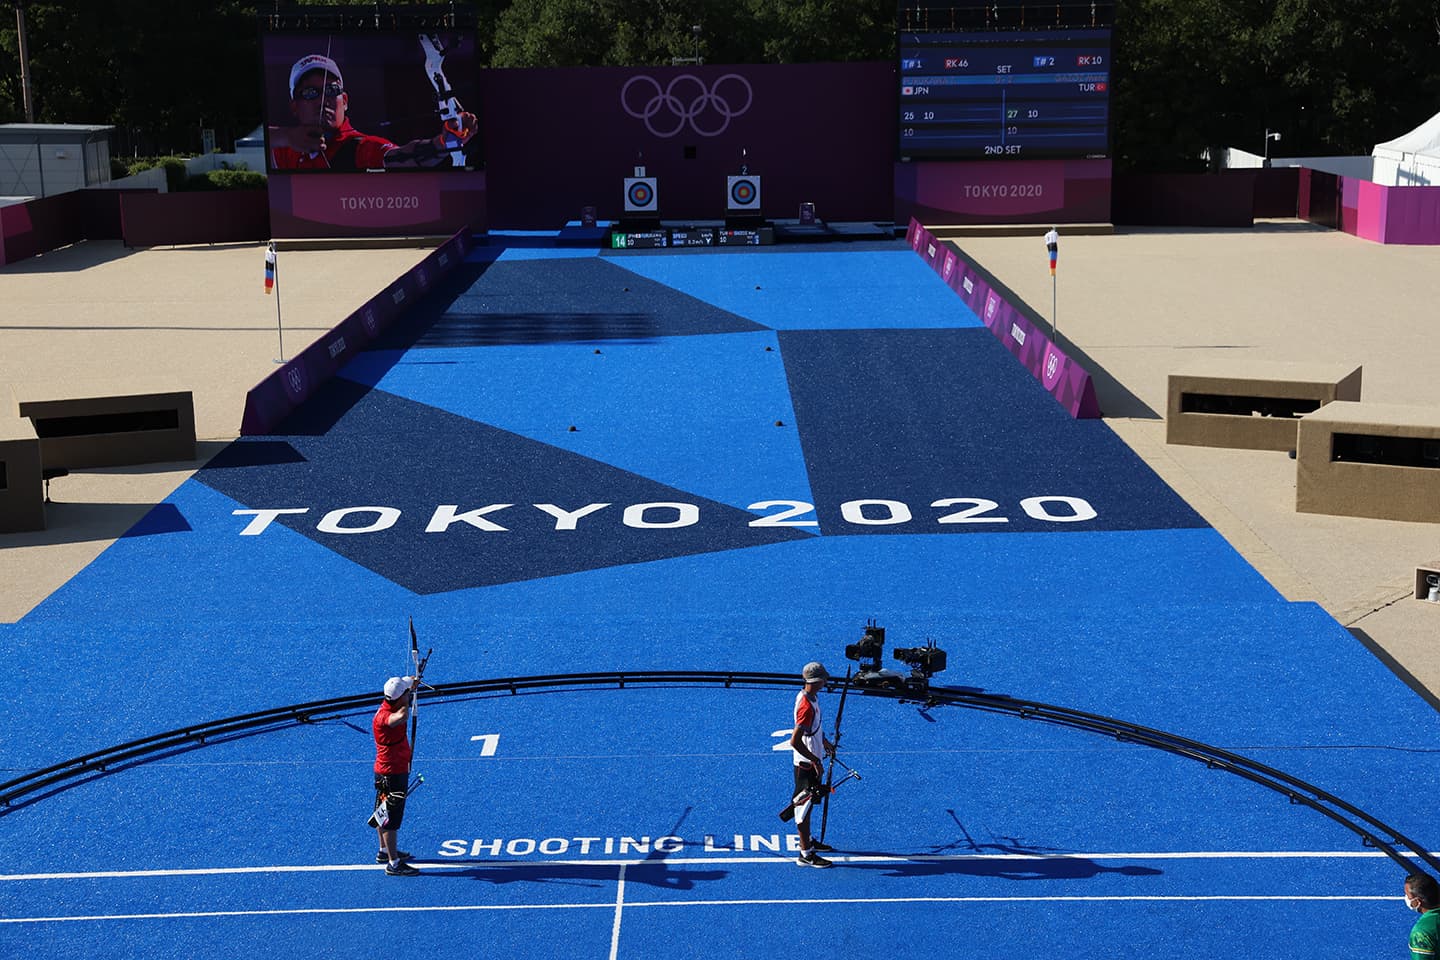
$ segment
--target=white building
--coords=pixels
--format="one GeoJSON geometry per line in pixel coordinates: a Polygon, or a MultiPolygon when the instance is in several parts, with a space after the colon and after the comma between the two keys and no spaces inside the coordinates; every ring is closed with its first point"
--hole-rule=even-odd
{"type": "Polygon", "coordinates": [[[19,197],[44,197],[79,189],[107,184],[110,180],[109,135],[114,126],[67,124],[0,124],[0,196],[19,197]]]}
{"type": "Polygon", "coordinates": [[[1372,151],[1374,167],[1372,178],[1375,182],[1389,186],[1440,186],[1440,114],[1436,114],[1420,126],[1398,138],[1376,145],[1372,151]]]}

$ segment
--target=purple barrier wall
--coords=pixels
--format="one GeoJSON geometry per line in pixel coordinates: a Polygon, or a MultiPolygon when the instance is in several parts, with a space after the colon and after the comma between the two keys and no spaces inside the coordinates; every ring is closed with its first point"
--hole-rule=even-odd
{"type": "Polygon", "coordinates": [[[272,172],[268,178],[270,216],[268,236],[288,238],[449,235],[465,227],[483,232],[487,223],[487,174],[483,171],[389,172],[379,173],[335,174],[328,173],[294,174],[272,172]]]}
{"type": "MultiPolygon", "coordinates": [[[[1337,177],[1340,200],[1340,222],[1336,225],[1343,231],[1374,242],[1399,244],[1440,245],[1440,187],[1392,187],[1363,180],[1337,177]]],[[[1322,222],[1313,216],[1306,218],[1322,222]]],[[[1314,173],[1312,180],[1321,176],[1314,173]]]]}
{"type": "MultiPolygon", "coordinates": [[[[1293,218],[1297,216],[1298,188],[1301,168],[1291,167],[1277,167],[1257,169],[1254,181],[1254,196],[1252,214],[1254,218],[1293,218]]],[[[1233,175],[1227,171],[1226,176],[1233,175]]]]}
{"type": "Polygon", "coordinates": [[[937,238],[917,221],[911,219],[906,236],[913,248],[985,323],[990,330],[1055,399],[1076,418],[1097,418],[1101,415],[1091,376],[1047,337],[1022,304],[1013,304],[992,286],[987,276],[975,264],[967,262],[953,247],[937,238]]]}
{"type": "Polygon", "coordinates": [[[1355,235],[1361,238],[1381,243],[1385,242],[1387,205],[1386,204],[1386,188],[1370,181],[1360,181],[1346,178],[1346,206],[1350,208],[1352,196],[1355,215],[1355,235]],[[1353,191],[1349,189],[1353,183],[1353,191]]]}
{"type": "Polygon", "coordinates": [[[11,263],[85,239],[87,191],[74,191],[0,208],[0,264],[11,263]]]}
{"type": "Polygon", "coordinates": [[[554,229],[580,216],[581,206],[594,205],[603,220],[623,216],[623,181],[640,161],[658,181],[659,215],[666,218],[721,219],[726,211],[725,176],[739,173],[742,149],[748,150],[749,173],[762,176],[761,213],[770,218],[796,218],[800,202],[814,202],[822,220],[894,220],[892,193],[896,83],[891,62],[825,64],[491,70],[482,72],[483,124],[487,171],[495,187],[488,209],[490,229],[554,229]]]}
{"type": "Polygon", "coordinates": [[[1111,160],[1081,160],[1027,161],[918,161],[894,164],[895,220],[922,219],[945,224],[1111,222],[1111,160]]]}
{"type": "Polygon", "coordinates": [[[85,238],[92,240],[103,239],[118,240],[123,238],[121,207],[122,196],[128,195],[156,193],[153,189],[97,189],[85,191],[90,201],[87,205],[84,229],[85,238]]]}
{"type": "Polygon", "coordinates": [[[274,427],[398,318],[413,301],[422,296],[442,277],[462,262],[470,248],[470,231],[468,227],[457,232],[418,264],[248,391],[241,426],[241,434],[247,436],[268,434],[274,427]]]}
{"type": "Polygon", "coordinates": [[[1403,244],[1440,244],[1440,187],[1429,186],[1385,187],[1386,220],[1385,225],[1384,242],[1403,244]]]}
{"type": "Polygon", "coordinates": [[[1337,227],[1344,232],[1358,236],[1359,226],[1359,198],[1361,181],[1352,177],[1336,176],[1337,189],[1340,199],[1339,221],[1337,227]]]}
{"type": "Polygon", "coordinates": [[[256,241],[270,239],[270,233],[264,192],[255,190],[160,193],[126,193],[120,200],[121,225],[124,242],[130,246],[256,241]]]}
{"type": "Polygon", "coordinates": [[[1298,216],[1307,221],[1337,229],[1341,227],[1342,213],[1341,178],[1331,173],[1302,168],[1300,173],[1298,191],[1298,216]]]}
{"type": "Polygon", "coordinates": [[[1248,227],[1253,225],[1254,200],[1256,172],[1246,170],[1223,175],[1209,174],[1128,174],[1114,177],[1113,223],[1129,225],[1228,227],[1248,227]]]}

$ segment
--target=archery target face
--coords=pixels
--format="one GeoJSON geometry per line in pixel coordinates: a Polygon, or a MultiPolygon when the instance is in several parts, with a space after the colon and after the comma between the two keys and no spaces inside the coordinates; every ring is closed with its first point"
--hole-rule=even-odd
{"type": "Polygon", "coordinates": [[[758,212],[760,208],[760,180],[758,176],[741,175],[727,177],[727,209],[732,212],[758,212]]]}
{"type": "Polygon", "coordinates": [[[625,178],[625,199],[624,210],[628,213],[655,213],[658,209],[658,194],[656,178],[650,177],[643,178],[625,178]]]}

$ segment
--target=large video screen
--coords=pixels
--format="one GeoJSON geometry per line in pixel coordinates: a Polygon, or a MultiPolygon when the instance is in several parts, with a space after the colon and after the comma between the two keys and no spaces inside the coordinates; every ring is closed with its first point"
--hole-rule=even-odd
{"type": "Polygon", "coordinates": [[[401,170],[475,170],[481,163],[476,49],[473,32],[452,30],[431,32],[400,31],[383,33],[271,33],[262,35],[266,110],[267,169],[272,172],[344,172],[401,170]]]}
{"type": "Polygon", "coordinates": [[[898,151],[901,158],[999,159],[1100,158],[1109,156],[1109,98],[1112,31],[1108,28],[958,32],[900,32],[898,151]]]}

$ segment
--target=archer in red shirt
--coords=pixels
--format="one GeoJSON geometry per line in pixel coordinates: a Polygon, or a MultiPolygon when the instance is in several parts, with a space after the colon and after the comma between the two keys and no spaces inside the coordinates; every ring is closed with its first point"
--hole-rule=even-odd
{"type": "Polygon", "coordinates": [[[413,677],[391,677],[384,686],[384,700],[373,717],[372,729],[376,750],[374,769],[375,804],[380,851],[375,862],[387,864],[385,873],[395,876],[414,876],[420,871],[409,863],[410,853],[398,850],[397,833],[403,819],[412,753],[412,748],[406,733],[406,723],[412,708],[413,677]]]}
{"type": "Polygon", "coordinates": [[[398,145],[383,137],[364,134],[356,129],[347,118],[349,99],[338,65],[328,57],[311,53],[293,64],[290,75],[290,109],[294,124],[270,127],[271,167],[278,170],[317,169],[356,171],[407,168],[415,169],[451,166],[447,134],[462,146],[472,138],[479,127],[473,113],[460,113],[458,125],[448,126],[433,138],[422,138],[398,145]]]}

